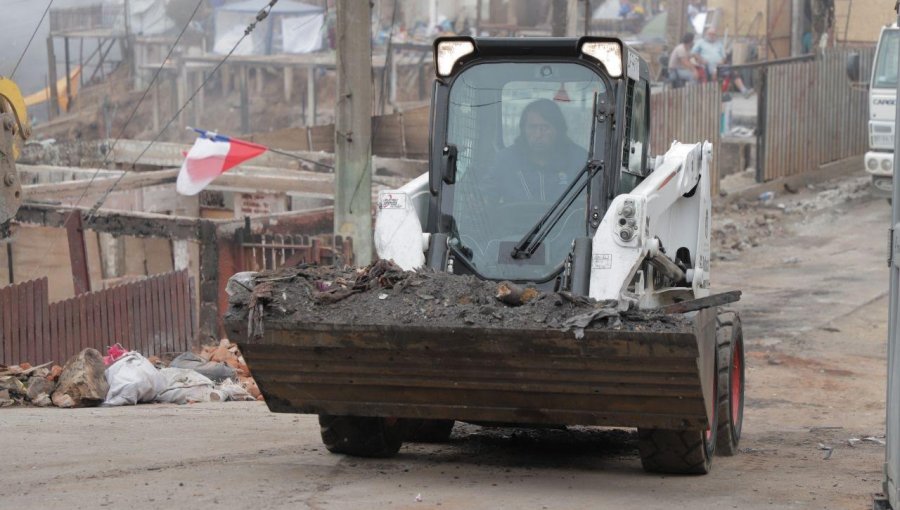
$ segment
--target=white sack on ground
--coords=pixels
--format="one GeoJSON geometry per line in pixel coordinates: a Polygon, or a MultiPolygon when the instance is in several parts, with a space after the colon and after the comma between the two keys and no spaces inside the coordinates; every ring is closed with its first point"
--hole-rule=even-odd
{"type": "Polygon", "coordinates": [[[157,394],[166,388],[166,380],[160,372],[145,358],[141,354],[132,351],[124,355],[106,369],[106,377],[109,384],[109,390],[103,405],[108,406],[133,405],[142,402],[151,402],[155,400],[157,394]]]}
{"type": "Polygon", "coordinates": [[[160,371],[166,381],[166,387],[157,395],[156,400],[160,402],[182,404],[193,402],[222,401],[226,399],[225,393],[216,390],[213,381],[192,369],[176,368],[165,368],[160,371]]]}

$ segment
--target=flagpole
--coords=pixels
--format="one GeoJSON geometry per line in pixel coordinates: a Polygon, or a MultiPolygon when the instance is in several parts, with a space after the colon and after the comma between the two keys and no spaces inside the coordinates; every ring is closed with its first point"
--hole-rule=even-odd
{"type": "MultiPolygon", "coordinates": [[[[265,147],[267,151],[288,157],[314,165],[320,166],[334,171],[334,166],[307,158],[305,158],[289,152],[266,146],[265,147]]],[[[202,137],[212,140],[217,136],[221,134],[215,131],[209,131],[187,126],[186,129],[190,131],[194,131],[202,137]]],[[[243,141],[227,135],[226,135],[221,135],[229,139],[243,141]]]]}

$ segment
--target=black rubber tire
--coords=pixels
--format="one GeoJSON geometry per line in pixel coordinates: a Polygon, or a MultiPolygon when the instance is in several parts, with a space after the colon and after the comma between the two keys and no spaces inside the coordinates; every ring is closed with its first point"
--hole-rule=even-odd
{"type": "Polygon", "coordinates": [[[639,449],[643,469],[648,472],[671,474],[705,474],[709,473],[715,451],[715,440],[706,441],[705,436],[705,431],[686,430],[644,429],[638,428],[639,449]]]}
{"type": "Polygon", "coordinates": [[[402,444],[402,433],[399,420],[390,420],[378,417],[368,417],[319,415],[319,420],[322,440],[329,452],[361,457],[371,457],[384,458],[394,456],[399,450],[402,444]]]}
{"type": "Polygon", "coordinates": [[[718,408],[718,427],[716,451],[718,455],[731,456],[738,454],[741,434],[744,408],[745,369],[744,348],[741,320],[737,312],[723,312],[717,318],[717,340],[719,383],[718,408]],[[732,384],[736,376],[740,380],[740,390],[737,396],[732,392],[732,384]],[[736,413],[732,406],[736,403],[736,413]],[[735,369],[735,360],[739,366],[735,369]],[[738,360],[734,359],[736,353],[738,360]]]}
{"type": "Polygon", "coordinates": [[[449,441],[455,422],[454,420],[411,419],[404,419],[402,427],[403,433],[403,441],[427,443],[443,443],[449,441]]]}
{"type": "MultiPolygon", "coordinates": [[[[643,469],[648,472],[671,474],[707,474],[711,469],[713,458],[715,454],[718,425],[718,404],[713,409],[712,422],[708,431],[696,430],[638,429],[638,445],[643,469]]],[[[718,359],[715,363],[713,394],[718,395],[718,359]]]]}

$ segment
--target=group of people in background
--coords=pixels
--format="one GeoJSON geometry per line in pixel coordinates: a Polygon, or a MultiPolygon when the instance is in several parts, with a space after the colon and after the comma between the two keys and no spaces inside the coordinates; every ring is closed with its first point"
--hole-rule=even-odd
{"type": "Polygon", "coordinates": [[[703,37],[697,42],[694,33],[688,33],[683,36],[681,43],[674,48],[669,57],[668,67],[670,78],[677,83],[683,84],[696,83],[703,83],[709,81],[717,81],[721,78],[731,80],[736,88],[746,96],[751,94],[752,90],[746,86],[739,75],[728,70],[728,76],[719,76],[719,67],[729,62],[729,57],[721,40],[715,28],[710,27],[705,32],[703,37]]]}

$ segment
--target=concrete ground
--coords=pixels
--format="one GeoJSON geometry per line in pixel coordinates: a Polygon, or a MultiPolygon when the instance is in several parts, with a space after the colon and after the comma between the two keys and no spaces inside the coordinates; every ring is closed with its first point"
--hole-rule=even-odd
{"type": "Polygon", "coordinates": [[[757,228],[749,245],[714,263],[714,285],[718,290],[743,289],[745,298],[735,307],[742,312],[748,353],[747,404],[741,455],[716,458],[711,475],[691,477],[647,475],[640,468],[633,431],[585,429],[525,432],[457,424],[451,443],[442,445],[406,444],[394,459],[368,460],[329,454],[321,445],[315,416],[270,414],[261,402],[71,410],[22,408],[0,410],[0,508],[277,508],[618,509],[622,508],[761,509],[870,509],[872,494],[879,491],[883,458],[887,297],[886,234],[890,212],[885,201],[864,196],[805,213],[782,213],[778,202],[790,212],[795,201],[813,203],[824,191],[805,189],[766,205],[725,205],[713,220],[719,225],[728,220],[741,226],[767,224],[762,236],[757,228]]]}

